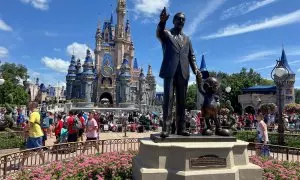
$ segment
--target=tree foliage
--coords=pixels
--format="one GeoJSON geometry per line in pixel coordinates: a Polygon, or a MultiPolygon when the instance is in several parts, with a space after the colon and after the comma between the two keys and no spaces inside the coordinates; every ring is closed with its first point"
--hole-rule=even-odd
{"type": "MultiPolygon", "coordinates": [[[[220,97],[221,104],[225,104],[225,100],[230,100],[235,112],[241,113],[242,111],[240,104],[238,102],[238,95],[242,95],[242,89],[257,85],[272,85],[274,84],[272,80],[265,79],[257,72],[256,72],[252,69],[247,70],[246,68],[242,68],[240,72],[231,74],[223,73],[225,72],[210,72],[210,76],[215,77],[220,81],[221,85],[218,93],[220,97]],[[229,86],[230,88],[231,86],[231,92],[227,93],[226,91],[225,93],[225,88],[229,86]]],[[[192,91],[191,84],[187,93],[187,107],[192,108],[190,109],[195,109],[196,107],[197,106],[189,107],[193,105],[192,100],[193,96],[194,98],[194,94],[192,91]]],[[[193,99],[193,101],[196,105],[196,100],[193,99]]]]}
{"type": "Polygon", "coordinates": [[[5,83],[1,86],[0,87],[0,104],[11,103],[17,105],[26,105],[28,102],[28,94],[25,90],[23,86],[19,84],[21,78],[22,79],[24,80],[29,78],[26,67],[22,65],[18,65],[14,63],[6,63],[0,66],[0,70],[2,73],[3,78],[5,79],[5,83]],[[11,101],[9,97],[11,94],[13,97],[13,102],[9,102],[11,101]]]}
{"type": "Polygon", "coordinates": [[[196,84],[193,84],[189,86],[187,91],[186,104],[186,109],[191,110],[195,109],[196,108],[197,94],[196,96],[197,88],[196,84]]]}
{"type": "Polygon", "coordinates": [[[300,104],[300,89],[295,89],[295,93],[294,91],[295,95],[295,103],[300,104]]]}

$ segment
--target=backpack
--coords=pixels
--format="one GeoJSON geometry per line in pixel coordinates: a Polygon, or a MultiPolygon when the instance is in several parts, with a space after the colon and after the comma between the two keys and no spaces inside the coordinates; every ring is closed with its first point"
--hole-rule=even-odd
{"type": "Polygon", "coordinates": [[[72,129],[76,131],[77,131],[82,128],[82,124],[79,118],[76,116],[75,118],[74,116],[74,121],[72,129]]]}

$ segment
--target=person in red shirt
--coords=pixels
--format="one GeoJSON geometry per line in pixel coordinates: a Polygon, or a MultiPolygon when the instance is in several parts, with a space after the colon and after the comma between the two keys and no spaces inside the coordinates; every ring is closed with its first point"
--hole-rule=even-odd
{"type": "Polygon", "coordinates": [[[67,119],[68,135],[68,142],[77,142],[78,136],[78,131],[73,128],[74,122],[74,114],[71,110],[69,113],[69,118],[67,119]]]}
{"type": "Polygon", "coordinates": [[[83,135],[85,127],[85,121],[83,117],[83,113],[81,111],[78,115],[78,117],[80,121],[82,126],[80,130],[79,128],[78,136],[81,142],[82,140],[83,142],[83,135]]]}
{"type": "Polygon", "coordinates": [[[62,116],[59,114],[57,117],[58,120],[56,125],[55,130],[56,141],[59,142],[61,130],[63,126],[63,123],[62,116]]]}

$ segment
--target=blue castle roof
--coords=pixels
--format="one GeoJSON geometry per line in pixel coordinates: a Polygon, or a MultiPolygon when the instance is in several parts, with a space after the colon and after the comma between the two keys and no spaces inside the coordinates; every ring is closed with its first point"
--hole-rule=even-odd
{"type": "Polygon", "coordinates": [[[74,65],[75,67],[76,63],[75,56],[73,55],[72,54],[71,61],[71,65],[74,65]]]}
{"type": "Polygon", "coordinates": [[[123,62],[122,64],[127,65],[129,64],[129,61],[125,58],[124,57],[123,62]]]}
{"type": "Polygon", "coordinates": [[[243,88],[242,91],[244,93],[276,93],[276,86],[268,86],[258,85],[256,86],[249,87],[247,88],[243,88]]]}
{"type": "Polygon", "coordinates": [[[88,48],[87,50],[87,54],[85,59],[85,63],[93,63],[93,59],[92,59],[90,50],[88,48]]]}
{"type": "Polygon", "coordinates": [[[290,67],[288,63],[284,49],[282,49],[282,53],[280,61],[281,60],[282,61],[284,66],[287,68],[290,74],[295,74],[290,67]]]}
{"type": "Polygon", "coordinates": [[[94,75],[94,72],[92,70],[88,70],[81,73],[83,75],[94,75]]]}
{"type": "Polygon", "coordinates": [[[138,69],[138,65],[137,58],[135,58],[134,63],[133,69],[137,70],[138,69]]]}
{"type": "Polygon", "coordinates": [[[70,71],[76,71],[76,67],[72,65],[70,65],[68,69],[70,71]]]}
{"type": "Polygon", "coordinates": [[[126,78],[130,78],[131,76],[129,72],[123,72],[125,73],[121,73],[120,76],[121,77],[126,78]]]}
{"type": "Polygon", "coordinates": [[[202,55],[202,58],[200,66],[200,71],[207,71],[205,59],[204,55],[202,55]]]}
{"type": "Polygon", "coordinates": [[[125,32],[130,32],[130,26],[129,19],[127,19],[126,23],[125,32]]]}
{"type": "Polygon", "coordinates": [[[41,82],[40,88],[41,92],[47,92],[47,90],[46,86],[42,83],[41,82]]]}
{"type": "Polygon", "coordinates": [[[144,79],[145,77],[145,76],[143,72],[143,68],[141,68],[141,71],[139,77],[140,79],[144,79]]]}

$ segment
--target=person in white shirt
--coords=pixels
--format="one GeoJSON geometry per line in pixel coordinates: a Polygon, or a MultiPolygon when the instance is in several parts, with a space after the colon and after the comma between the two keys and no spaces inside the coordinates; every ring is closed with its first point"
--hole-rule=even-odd
{"type": "Polygon", "coordinates": [[[264,119],[262,114],[260,114],[257,116],[258,124],[257,128],[258,134],[258,139],[259,143],[267,144],[269,141],[267,127],[267,125],[264,121],[264,119]]]}

